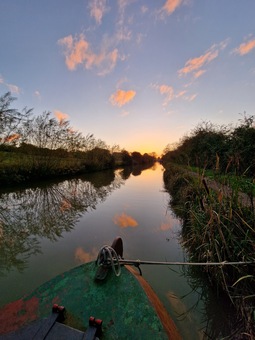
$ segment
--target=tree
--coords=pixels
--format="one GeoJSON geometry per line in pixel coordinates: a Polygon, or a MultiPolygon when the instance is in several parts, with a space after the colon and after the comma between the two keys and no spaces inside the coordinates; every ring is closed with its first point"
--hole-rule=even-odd
{"type": "Polygon", "coordinates": [[[242,120],[240,120],[240,125],[234,129],[230,136],[229,153],[229,163],[231,162],[232,167],[236,170],[238,174],[242,174],[246,173],[247,175],[254,176],[255,168],[255,137],[254,116],[247,117],[244,112],[244,116],[242,120]]]}
{"type": "Polygon", "coordinates": [[[85,161],[87,170],[94,171],[106,169],[111,168],[113,163],[113,158],[109,150],[104,149],[97,147],[92,150],[87,151],[84,156],[85,161]]]}
{"type": "Polygon", "coordinates": [[[27,135],[27,139],[28,143],[32,144],[41,149],[46,148],[51,150],[62,149],[73,152],[77,151],[83,148],[85,144],[85,140],[81,133],[73,129],[70,125],[69,121],[63,120],[58,121],[57,119],[51,117],[51,112],[45,112],[38,116],[33,118],[31,121],[24,125],[24,130],[27,135]]]}
{"type": "Polygon", "coordinates": [[[142,164],[142,156],[140,152],[135,151],[131,153],[132,160],[134,164],[142,164]]]}
{"type": "Polygon", "coordinates": [[[11,104],[16,98],[12,97],[10,92],[7,93],[0,97],[0,144],[11,144],[15,145],[18,142],[23,141],[27,137],[23,133],[23,124],[29,121],[30,117],[32,113],[32,109],[24,108],[21,113],[16,109],[11,108],[11,104]]]}

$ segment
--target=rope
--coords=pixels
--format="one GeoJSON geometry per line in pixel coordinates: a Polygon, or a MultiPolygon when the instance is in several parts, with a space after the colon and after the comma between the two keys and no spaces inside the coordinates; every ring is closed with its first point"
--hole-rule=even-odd
{"type": "Polygon", "coordinates": [[[118,255],[117,254],[115,250],[111,246],[105,245],[100,250],[97,257],[96,264],[97,266],[101,266],[112,267],[112,269],[116,276],[120,276],[121,272],[121,268],[118,255]],[[117,266],[117,270],[116,268],[117,266]]]}

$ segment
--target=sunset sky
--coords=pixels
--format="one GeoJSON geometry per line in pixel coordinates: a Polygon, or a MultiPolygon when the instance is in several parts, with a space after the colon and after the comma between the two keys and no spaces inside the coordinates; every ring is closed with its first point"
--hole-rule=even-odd
{"type": "Polygon", "coordinates": [[[19,110],[25,107],[34,108],[34,114],[40,114],[44,111],[50,111],[58,119],[64,118],[70,121],[71,126],[86,135],[91,133],[111,146],[117,144],[128,151],[155,152],[160,155],[167,144],[174,143],[203,121],[210,121],[216,124],[236,124],[241,117],[240,112],[255,115],[255,0],[86,0],[0,0],[0,96],[10,90],[17,99],[13,106],[19,110]]]}

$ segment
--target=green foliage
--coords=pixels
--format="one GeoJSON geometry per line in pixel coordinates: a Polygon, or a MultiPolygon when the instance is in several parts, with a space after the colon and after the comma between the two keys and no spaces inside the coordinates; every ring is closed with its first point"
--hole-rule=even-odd
{"type": "Polygon", "coordinates": [[[101,170],[111,168],[113,164],[113,159],[111,155],[109,150],[98,148],[93,148],[95,149],[86,152],[85,155],[85,167],[90,171],[101,170]]]}
{"type": "Polygon", "coordinates": [[[173,150],[169,150],[169,146],[165,148],[165,153],[162,159],[163,163],[166,164],[170,162],[207,169],[213,169],[220,173],[231,172],[240,175],[244,175],[253,177],[255,172],[255,135],[254,118],[253,116],[247,117],[244,114],[244,117],[234,129],[226,126],[216,126],[209,122],[204,122],[200,124],[191,132],[189,136],[185,136],[177,146],[173,150]]]}
{"type": "Polygon", "coordinates": [[[186,249],[189,255],[189,261],[198,262],[221,262],[225,261],[234,262],[244,261],[253,263],[241,266],[209,267],[204,269],[205,272],[216,291],[224,292],[234,306],[240,322],[233,325],[233,329],[239,334],[245,333],[250,335],[251,339],[255,334],[255,330],[252,321],[252,312],[255,307],[254,285],[254,255],[255,233],[255,212],[253,204],[244,204],[238,187],[235,191],[229,191],[227,187],[222,185],[219,190],[215,190],[213,184],[205,179],[202,175],[191,174],[185,169],[179,166],[168,164],[164,177],[165,188],[171,194],[171,207],[174,211],[183,221],[182,240],[182,244],[186,249]]]}

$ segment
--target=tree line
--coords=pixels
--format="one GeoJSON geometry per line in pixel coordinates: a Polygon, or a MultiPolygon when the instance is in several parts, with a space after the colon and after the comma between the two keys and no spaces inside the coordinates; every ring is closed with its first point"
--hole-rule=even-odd
{"type": "Polygon", "coordinates": [[[121,150],[118,145],[108,146],[103,140],[95,138],[93,134],[89,133],[85,136],[71,126],[69,121],[64,119],[56,119],[51,113],[46,111],[39,115],[35,115],[32,109],[23,108],[22,112],[12,107],[13,101],[17,99],[12,97],[11,93],[8,92],[0,97],[0,182],[11,181],[17,182],[34,177],[47,177],[93,171],[101,170],[118,166],[153,163],[156,159],[156,154],[141,154],[136,151],[130,153],[124,149],[121,150]]]}
{"type": "Polygon", "coordinates": [[[195,129],[188,135],[184,136],[176,146],[169,145],[165,148],[162,160],[165,164],[169,162],[175,163],[207,169],[212,169],[222,173],[233,173],[237,175],[245,175],[253,178],[255,171],[255,133],[254,116],[248,116],[244,113],[242,118],[235,127],[225,125],[221,126],[214,125],[210,122],[203,122],[195,127],[195,129]]]}
{"type": "Polygon", "coordinates": [[[51,116],[51,112],[44,112],[36,117],[33,113],[33,109],[24,108],[21,112],[11,107],[12,103],[16,98],[12,97],[10,92],[8,92],[0,97],[0,144],[3,145],[20,146],[24,143],[30,144],[39,148],[47,148],[53,150],[60,148],[70,152],[81,151],[87,151],[97,147],[106,149],[107,147],[106,143],[100,139],[96,139],[92,134],[88,134],[84,137],[80,132],[72,128],[69,121],[62,119],[58,120],[51,116]]]}

